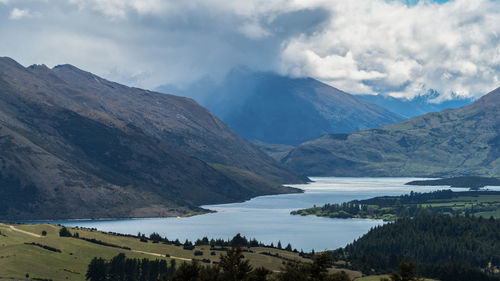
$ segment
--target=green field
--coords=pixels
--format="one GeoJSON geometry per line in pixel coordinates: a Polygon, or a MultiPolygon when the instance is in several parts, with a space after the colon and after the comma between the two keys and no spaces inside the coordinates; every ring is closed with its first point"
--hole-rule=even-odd
{"type": "Polygon", "coordinates": [[[376,197],[364,200],[355,200],[340,204],[327,204],[323,206],[293,211],[292,215],[313,215],[322,217],[337,218],[355,218],[393,220],[402,217],[412,217],[422,215],[473,215],[478,216],[500,218],[500,192],[482,191],[453,192],[449,190],[445,190],[428,193],[413,193],[409,195],[376,197]]]}
{"type": "MultiPolygon", "coordinates": [[[[165,260],[176,259],[178,265],[185,261],[189,261],[194,258],[199,259],[208,259],[212,262],[216,262],[225,251],[213,251],[217,254],[213,257],[209,246],[198,246],[193,250],[184,250],[182,246],[169,245],[161,243],[141,242],[138,238],[113,235],[87,229],[68,228],[73,233],[78,232],[80,237],[97,239],[107,243],[124,247],[128,247],[132,250],[115,248],[96,244],[72,237],[59,237],[59,231],[61,227],[47,224],[39,225],[13,225],[0,223],[0,280],[25,279],[28,273],[30,279],[36,278],[58,280],[85,280],[85,274],[90,260],[95,257],[101,257],[109,259],[123,252],[127,257],[134,258],[165,259],[165,260]],[[24,244],[33,242],[61,250],[61,253],[51,251],[38,246],[24,244]],[[194,250],[203,251],[203,255],[195,257],[194,250]],[[41,236],[42,231],[47,231],[47,236],[41,236]],[[165,257],[168,253],[170,258],[165,257]]],[[[311,260],[302,258],[296,253],[277,249],[260,247],[245,248],[250,252],[244,252],[244,257],[249,260],[252,266],[257,267],[263,266],[275,272],[279,271],[286,261],[291,260],[307,263],[311,260]],[[274,254],[279,254],[280,257],[273,257],[260,253],[267,252],[274,254]]],[[[353,277],[359,277],[362,273],[345,270],[353,277]]],[[[333,272],[340,269],[332,269],[333,272]]]]}

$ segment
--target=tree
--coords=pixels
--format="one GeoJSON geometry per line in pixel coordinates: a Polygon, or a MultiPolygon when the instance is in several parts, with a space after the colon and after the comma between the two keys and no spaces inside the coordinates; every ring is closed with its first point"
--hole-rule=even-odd
{"type": "Polygon", "coordinates": [[[109,270],[110,280],[119,281],[123,281],[125,276],[125,268],[125,254],[121,253],[114,257],[113,257],[109,263],[109,270]]]}
{"type": "Polygon", "coordinates": [[[198,281],[200,276],[201,267],[197,261],[193,261],[192,263],[188,263],[184,262],[176,271],[172,278],[172,281],[198,281]]]}
{"type": "Polygon", "coordinates": [[[162,238],[158,233],[154,232],[152,233],[151,233],[149,238],[154,242],[152,243],[157,243],[163,240],[162,239],[162,238]]]}
{"type": "Polygon", "coordinates": [[[291,262],[286,264],[284,268],[282,268],[280,273],[278,275],[277,281],[301,281],[308,280],[309,276],[308,275],[308,270],[307,272],[305,266],[295,262],[291,262]]]}
{"type": "Polygon", "coordinates": [[[88,267],[88,269],[86,275],[86,280],[93,281],[106,281],[106,264],[104,259],[95,257],[91,261],[88,267]]]}
{"type": "Polygon", "coordinates": [[[200,281],[220,281],[220,268],[217,266],[206,266],[201,268],[200,277],[200,281]]]}
{"type": "Polygon", "coordinates": [[[252,281],[267,281],[267,277],[272,273],[271,271],[263,267],[260,267],[255,269],[251,272],[249,280],[252,281]]]}
{"type": "Polygon", "coordinates": [[[243,281],[248,280],[250,272],[252,271],[252,267],[250,265],[248,260],[243,260],[241,256],[242,252],[241,248],[237,247],[238,248],[232,248],[228,249],[226,255],[222,255],[220,258],[219,268],[220,267],[222,271],[222,279],[225,281],[243,281]]]}
{"type": "Polygon", "coordinates": [[[143,258],[140,264],[140,273],[141,271],[140,279],[138,280],[143,281],[149,281],[148,278],[150,274],[149,260],[147,258],[143,258]]]}
{"type": "Polygon", "coordinates": [[[60,237],[72,237],[72,235],[70,231],[65,227],[62,227],[59,232],[60,237]]]}
{"type": "Polygon", "coordinates": [[[423,279],[419,278],[414,275],[415,263],[411,262],[406,263],[403,259],[400,264],[400,271],[398,272],[393,272],[390,277],[390,279],[384,278],[381,279],[381,281],[423,281],[423,279]]]}
{"type": "Polygon", "coordinates": [[[140,276],[140,268],[139,261],[136,259],[126,259],[125,262],[125,280],[128,281],[135,281],[139,280],[140,276]]]}
{"type": "Polygon", "coordinates": [[[314,256],[313,262],[311,266],[310,267],[310,274],[313,280],[326,280],[326,278],[328,274],[328,269],[331,265],[333,263],[333,259],[330,253],[329,252],[325,252],[314,256]]]}
{"type": "Polygon", "coordinates": [[[248,245],[248,241],[247,241],[246,237],[242,237],[240,233],[237,233],[230,242],[230,245],[233,247],[243,247],[248,245]]]}
{"type": "Polygon", "coordinates": [[[351,281],[350,277],[344,272],[328,273],[328,269],[331,265],[333,261],[331,254],[327,252],[317,255],[315,255],[312,264],[302,264],[295,262],[291,262],[286,265],[281,271],[278,275],[278,281],[301,281],[305,280],[324,281],[351,281]]]}

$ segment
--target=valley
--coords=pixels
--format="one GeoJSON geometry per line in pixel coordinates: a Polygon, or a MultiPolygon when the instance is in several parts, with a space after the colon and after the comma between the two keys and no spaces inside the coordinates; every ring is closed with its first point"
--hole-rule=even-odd
{"type": "Polygon", "coordinates": [[[190,88],[182,90],[171,89],[175,93],[194,98],[232,128],[239,134],[246,139],[253,142],[258,141],[270,144],[295,145],[330,133],[343,134],[363,129],[375,128],[407,119],[383,107],[367,101],[312,78],[293,78],[269,72],[260,72],[242,68],[235,68],[229,72],[221,82],[217,83],[202,82],[190,88]]]}
{"type": "Polygon", "coordinates": [[[200,207],[216,212],[191,217],[143,218],[112,220],[61,220],[29,221],[29,223],[45,223],[60,224],[72,227],[96,228],[103,231],[136,235],[138,231],[148,234],[155,232],[170,239],[189,240],[194,241],[202,236],[227,239],[239,233],[248,237],[254,237],[266,244],[276,243],[280,241],[284,246],[289,243],[299,250],[310,251],[320,251],[342,247],[364,234],[373,227],[384,224],[383,220],[339,219],[333,219],[309,216],[291,216],[290,212],[298,209],[309,208],[315,204],[319,206],[329,203],[340,203],[358,199],[367,199],[380,195],[403,195],[412,190],[422,192],[439,190],[443,187],[408,186],[404,184],[416,178],[312,178],[313,183],[291,186],[302,189],[304,193],[261,196],[244,202],[218,205],[204,205],[200,207]]]}
{"type": "Polygon", "coordinates": [[[0,277],[0,281],[476,281],[500,281],[500,0],[339,0],[317,1],[251,0],[207,0],[185,1],[163,0],[0,0],[0,277]]]}
{"type": "MultiPolygon", "coordinates": [[[[358,243],[366,236],[386,225],[381,220],[320,218],[308,216],[290,216],[289,212],[297,207],[326,202],[346,202],[351,198],[366,198],[365,201],[381,200],[388,201],[405,197],[409,189],[424,192],[432,191],[439,198],[441,187],[405,185],[411,178],[313,178],[313,183],[297,186],[305,189],[305,193],[257,197],[248,202],[202,207],[218,211],[216,213],[180,218],[120,220],[74,221],[30,222],[30,224],[0,224],[0,259],[6,267],[0,268],[0,277],[22,278],[27,273],[33,278],[83,280],[88,263],[95,255],[109,260],[122,252],[129,258],[164,259],[168,264],[174,259],[177,267],[194,259],[209,261],[213,264],[226,251],[205,245],[199,245],[186,250],[184,241],[189,240],[194,243],[202,237],[219,238],[230,240],[241,231],[247,237],[254,237],[272,247],[252,246],[245,248],[244,256],[254,268],[263,266],[278,274],[291,259],[308,264],[311,260],[283,249],[290,243],[292,249],[308,252],[312,250],[332,250],[358,243]],[[73,236],[78,232],[78,237],[59,237],[60,224],[66,225],[73,236]],[[369,198],[379,194],[393,195],[374,199],[369,198]],[[357,234],[355,227],[364,225],[357,234]],[[270,231],[275,233],[266,236],[270,231]]],[[[379,275],[388,272],[387,268],[393,268],[394,262],[377,268],[375,272],[366,269],[366,264],[343,254],[340,250],[332,251],[337,260],[331,272],[347,272],[350,277],[360,281],[377,280],[388,275],[379,275]],[[344,260],[352,261],[353,265],[346,266],[344,260]]],[[[462,188],[455,188],[451,196],[456,196],[449,202],[434,201],[430,204],[460,208],[460,202],[467,201],[470,207],[474,199],[480,204],[497,202],[490,197],[477,196],[476,192],[458,192],[462,188]]],[[[373,218],[382,219],[388,217],[382,216],[373,218]]],[[[411,193],[418,197],[421,193],[411,193]]],[[[379,266],[372,260],[370,264],[379,266]]]]}

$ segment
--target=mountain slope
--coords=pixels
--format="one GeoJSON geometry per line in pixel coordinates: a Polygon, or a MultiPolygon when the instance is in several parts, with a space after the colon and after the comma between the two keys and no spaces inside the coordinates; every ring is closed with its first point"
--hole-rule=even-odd
{"type": "Polygon", "coordinates": [[[383,108],[341,91],[311,78],[296,79],[265,72],[254,72],[244,69],[236,69],[231,72],[220,85],[208,85],[202,88],[205,94],[199,95],[198,100],[242,136],[248,140],[276,144],[296,145],[328,133],[348,133],[361,129],[374,128],[379,126],[404,120],[404,118],[383,108]]]}
{"type": "MultiPolygon", "coordinates": [[[[191,100],[133,89],[92,76],[101,86],[95,85],[86,89],[82,80],[77,83],[61,79],[56,72],[43,66],[25,68],[8,58],[0,58],[0,160],[0,217],[6,219],[27,219],[155,216],[176,215],[199,209],[195,206],[202,204],[232,202],[263,194],[270,194],[290,191],[276,183],[275,179],[301,179],[281,168],[271,159],[240,138],[221,122],[191,100]],[[189,121],[199,126],[184,126],[193,131],[200,130],[200,135],[208,134],[205,122],[217,123],[219,129],[240,142],[232,143],[255,150],[253,155],[238,154],[249,161],[239,166],[266,164],[275,169],[276,174],[264,183],[262,177],[249,171],[254,180],[249,175],[244,183],[240,174],[234,174],[213,166],[189,154],[149,131],[149,127],[140,123],[140,115],[144,123],[153,123],[156,110],[160,110],[146,104],[163,104],[162,111],[172,113],[174,117],[166,116],[156,122],[164,122],[179,129],[183,123],[174,118],[181,112],[190,117],[189,121]],[[104,91],[104,87],[112,87],[113,91],[104,91]]],[[[171,136],[182,137],[182,129],[172,130],[171,136]]],[[[206,143],[205,149],[210,150],[214,143],[206,143]]],[[[162,131],[168,132],[169,128],[165,126],[162,131]]]]}
{"type": "Polygon", "coordinates": [[[399,98],[395,98],[390,96],[376,95],[359,95],[360,98],[383,107],[402,116],[409,118],[432,112],[439,112],[446,109],[456,109],[470,104],[474,102],[474,99],[470,98],[464,98],[458,97],[438,103],[433,102],[433,100],[439,97],[439,93],[431,90],[429,93],[415,97],[411,99],[399,98]]]}
{"type": "Polygon", "coordinates": [[[474,104],[453,110],[447,110],[437,113],[431,113],[396,124],[384,126],[378,129],[360,131],[347,135],[327,135],[312,141],[304,143],[289,153],[282,161],[290,167],[309,175],[350,176],[450,176],[471,175],[500,176],[500,113],[497,108],[500,104],[500,88],[477,100],[474,104]]]}
{"type": "Polygon", "coordinates": [[[278,163],[254,146],[247,142],[207,110],[191,99],[132,88],[108,81],[70,65],[62,65],[54,68],[53,72],[57,77],[83,92],[84,94],[76,97],[70,96],[69,104],[76,102],[85,104],[85,114],[95,115],[95,112],[104,112],[118,119],[136,126],[157,137],[171,146],[188,155],[196,157],[208,163],[215,163],[245,169],[271,180],[281,183],[302,182],[306,179],[288,171],[278,163]]]}

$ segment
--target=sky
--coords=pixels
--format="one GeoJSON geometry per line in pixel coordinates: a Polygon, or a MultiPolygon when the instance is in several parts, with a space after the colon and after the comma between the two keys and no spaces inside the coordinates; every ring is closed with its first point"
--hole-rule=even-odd
{"type": "Polygon", "coordinates": [[[353,94],[382,94],[409,98],[433,89],[441,93],[441,100],[455,96],[478,97],[500,86],[500,1],[482,0],[422,1],[404,0],[185,0],[0,0],[0,56],[11,57],[26,66],[33,64],[45,64],[50,67],[61,64],[69,63],[108,79],[129,85],[150,89],[168,85],[181,88],[203,79],[219,81],[233,68],[242,66],[261,71],[272,71],[295,77],[312,77],[353,94]]]}

